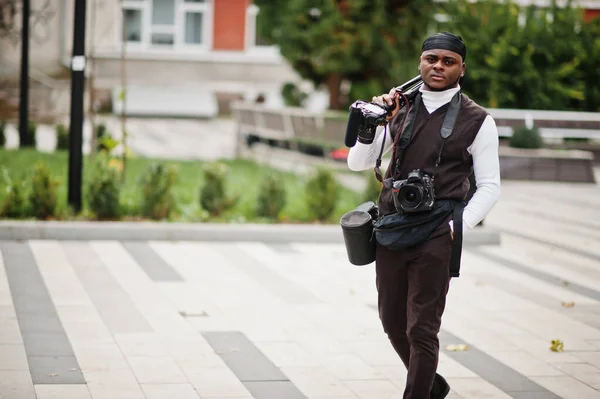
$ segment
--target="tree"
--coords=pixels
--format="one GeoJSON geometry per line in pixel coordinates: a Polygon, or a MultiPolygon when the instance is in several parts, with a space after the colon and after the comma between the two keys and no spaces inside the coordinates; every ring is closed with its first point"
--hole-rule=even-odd
{"type": "Polygon", "coordinates": [[[510,1],[503,4],[482,0],[474,4],[466,0],[459,0],[445,5],[449,21],[440,25],[440,29],[453,30],[462,35],[468,46],[467,73],[461,84],[465,92],[476,101],[486,106],[525,109],[574,110],[596,111],[600,105],[600,91],[589,81],[598,81],[600,76],[597,66],[600,61],[598,20],[587,24],[583,22],[583,11],[568,2],[560,8],[555,0],[546,8],[533,6],[521,7],[510,1]]]}
{"type": "Polygon", "coordinates": [[[259,8],[259,34],[279,45],[282,54],[302,77],[313,82],[316,87],[326,84],[330,92],[330,109],[340,109],[349,101],[342,98],[340,90],[343,81],[351,82],[350,102],[358,98],[368,98],[381,93],[417,74],[417,60],[433,7],[433,0],[291,0],[287,1],[255,0],[259,8]]]}

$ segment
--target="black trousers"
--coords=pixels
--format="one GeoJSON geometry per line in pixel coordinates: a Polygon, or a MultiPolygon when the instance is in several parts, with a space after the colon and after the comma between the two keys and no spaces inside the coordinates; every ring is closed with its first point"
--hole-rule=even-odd
{"type": "Polygon", "coordinates": [[[404,399],[429,399],[438,363],[439,349],[438,335],[449,286],[449,266],[452,243],[452,239],[449,230],[416,247],[400,251],[392,251],[378,245],[376,255],[376,282],[378,293],[378,301],[379,315],[383,328],[408,371],[404,399]]]}

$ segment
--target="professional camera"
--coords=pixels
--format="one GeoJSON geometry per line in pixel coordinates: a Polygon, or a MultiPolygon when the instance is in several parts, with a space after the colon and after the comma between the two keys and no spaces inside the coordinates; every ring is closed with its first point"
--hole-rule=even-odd
{"type": "MultiPolygon", "coordinates": [[[[386,104],[371,103],[359,100],[350,105],[350,113],[348,121],[345,139],[345,145],[348,147],[353,147],[357,140],[364,144],[371,144],[374,139],[377,127],[386,123],[386,117],[390,116],[392,111],[396,108],[395,104],[391,106],[386,104]]],[[[395,90],[401,94],[397,99],[400,108],[404,107],[407,101],[412,101],[418,92],[418,90],[423,83],[420,75],[395,88],[395,90]]]]}
{"type": "Polygon", "coordinates": [[[393,190],[392,190],[395,208],[400,213],[414,213],[432,210],[434,203],[434,180],[429,176],[418,169],[410,172],[406,180],[393,181],[393,190]]]}

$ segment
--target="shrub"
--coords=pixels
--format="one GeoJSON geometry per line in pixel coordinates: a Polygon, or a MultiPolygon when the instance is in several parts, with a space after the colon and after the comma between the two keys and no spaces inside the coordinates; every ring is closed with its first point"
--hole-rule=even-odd
{"type": "Polygon", "coordinates": [[[55,127],[57,140],[56,149],[59,150],[69,150],[70,142],[69,135],[69,131],[64,124],[60,124],[55,127]]]}
{"type": "Polygon", "coordinates": [[[107,129],[105,124],[99,124],[96,129],[96,150],[98,153],[103,152],[110,154],[121,142],[114,139],[111,133],[107,129]]]}
{"type": "Polygon", "coordinates": [[[13,180],[9,177],[7,169],[3,169],[3,179],[6,184],[5,189],[6,196],[3,199],[0,210],[0,217],[17,218],[25,216],[25,199],[22,181],[13,180]]]}
{"type": "Polygon", "coordinates": [[[232,198],[227,196],[225,188],[225,181],[228,171],[228,166],[218,162],[206,164],[203,169],[205,182],[200,191],[200,206],[207,211],[213,216],[217,216],[234,206],[236,203],[238,198],[232,198]]]}
{"type": "Polygon", "coordinates": [[[120,213],[120,197],[121,189],[120,172],[117,166],[109,162],[108,157],[99,156],[94,163],[90,179],[87,185],[87,200],[90,210],[95,214],[98,219],[115,219],[119,217],[120,213]]]}
{"type": "Polygon", "coordinates": [[[333,213],[339,197],[339,187],[333,174],[329,169],[319,168],[315,174],[307,181],[305,188],[305,192],[308,210],[311,218],[321,221],[326,221],[333,213]]]}
{"type": "Polygon", "coordinates": [[[534,127],[530,129],[524,126],[514,130],[509,142],[511,147],[517,148],[532,149],[543,148],[543,140],[540,134],[538,129],[534,127]]]}
{"type": "Polygon", "coordinates": [[[363,194],[363,202],[370,201],[377,203],[382,188],[382,184],[377,179],[372,171],[366,174],[366,178],[367,184],[363,194]]]}
{"type": "Polygon", "coordinates": [[[31,214],[38,219],[47,219],[56,215],[57,205],[57,188],[60,184],[59,180],[52,177],[49,168],[42,162],[38,162],[34,167],[33,174],[31,180],[31,191],[29,197],[29,201],[31,205],[31,214]]]}
{"type": "Polygon", "coordinates": [[[277,220],[281,211],[285,207],[286,201],[286,195],[284,181],[279,175],[269,175],[263,180],[259,189],[256,212],[257,216],[273,219],[277,220]]]}
{"type": "Polygon", "coordinates": [[[283,86],[281,90],[281,94],[284,100],[285,106],[296,107],[302,107],[308,96],[308,95],[300,90],[301,89],[291,82],[286,82],[283,86]]]}
{"type": "Polygon", "coordinates": [[[176,178],[176,171],[174,167],[165,165],[161,163],[157,163],[149,166],[145,173],[141,177],[141,182],[143,193],[141,208],[143,216],[152,219],[158,220],[170,217],[175,207],[175,201],[172,193],[172,189],[176,178]]]}
{"type": "Polygon", "coordinates": [[[5,135],[6,125],[5,121],[0,121],[0,147],[4,147],[6,143],[6,137],[5,135]]]}

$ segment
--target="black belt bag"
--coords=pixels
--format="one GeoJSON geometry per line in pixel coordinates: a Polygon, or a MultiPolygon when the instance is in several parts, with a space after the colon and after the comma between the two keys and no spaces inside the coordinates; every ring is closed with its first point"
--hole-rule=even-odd
{"type": "Polygon", "coordinates": [[[383,216],[376,220],[373,227],[374,232],[377,243],[391,250],[399,250],[419,245],[426,241],[435,230],[445,221],[449,219],[453,212],[453,206],[452,201],[437,201],[434,206],[430,211],[418,213],[395,213],[383,216]]]}
{"type": "Polygon", "coordinates": [[[409,214],[402,214],[396,213],[380,217],[373,224],[373,233],[378,244],[393,250],[400,250],[419,245],[426,241],[433,232],[446,220],[452,215],[454,231],[449,270],[450,277],[459,277],[463,242],[463,224],[462,217],[466,203],[455,201],[437,201],[432,210],[428,212],[409,214]]]}

